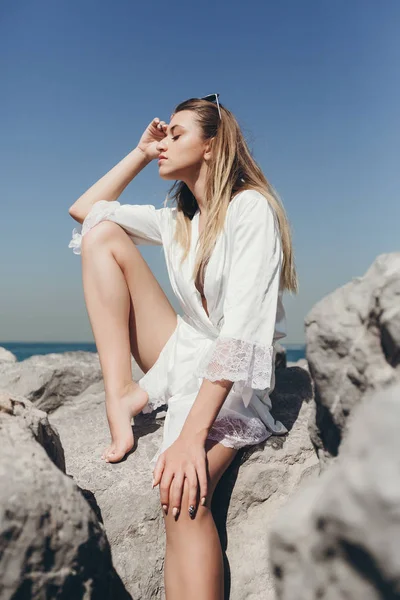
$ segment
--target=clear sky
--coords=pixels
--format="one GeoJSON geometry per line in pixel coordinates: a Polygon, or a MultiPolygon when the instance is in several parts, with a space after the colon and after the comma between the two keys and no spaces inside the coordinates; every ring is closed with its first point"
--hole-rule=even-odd
{"type": "MultiPolygon", "coordinates": [[[[279,193],[291,224],[300,288],[299,295],[284,294],[288,333],[283,343],[304,343],[304,318],[316,302],[357,275],[362,276],[379,254],[399,250],[400,40],[400,2],[396,0],[279,0],[259,0],[219,2],[204,0],[198,3],[73,0],[5,0],[0,7],[1,112],[2,118],[0,141],[1,189],[0,341],[94,341],[82,292],[81,259],[68,248],[72,230],[80,225],[68,215],[68,209],[81,194],[134,148],[145,128],[155,116],[168,122],[174,106],[187,98],[219,92],[221,102],[236,115],[256,162],[279,193]]],[[[136,177],[119,198],[121,203],[144,203],[161,207],[172,181],[163,181],[158,175],[157,161],[153,161],[136,177]]],[[[141,246],[141,251],[178,313],[181,309],[171,290],[161,247],[141,246]]]]}

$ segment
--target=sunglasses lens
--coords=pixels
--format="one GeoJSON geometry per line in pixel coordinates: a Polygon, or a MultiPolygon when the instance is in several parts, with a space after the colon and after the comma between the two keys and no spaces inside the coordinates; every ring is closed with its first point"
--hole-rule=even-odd
{"type": "Polygon", "coordinates": [[[221,114],[218,98],[220,94],[210,94],[199,99],[203,99],[209,101],[210,101],[217,104],[220,119],[222,119],[221,114]]]}
{"type": "Polygon", "coordinates": [[[207,100],[212,102],[216,102],[217,98],[218,95],[219,97],[219,94],[211,94],[206,96],[205,96],[200,99],[202,99],[207,100]]]}

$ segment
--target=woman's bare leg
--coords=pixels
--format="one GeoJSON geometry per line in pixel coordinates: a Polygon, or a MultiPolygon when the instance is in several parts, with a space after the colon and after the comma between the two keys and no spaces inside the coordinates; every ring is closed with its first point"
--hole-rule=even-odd
{"type": "Polygon", "coordinates": [[[134,443],[131,420],[147,404],[148,396],[132,378],[131,352],[144,373],[153,365],[176,326],[176,314],[141,254],[123,229],[113,222],[103,221],[86,233],[82,240],[82,271],[84,296],[101,366],[106,396],[106,411],[113,443],[104,452],[102,457],[109,462],[117,462],[132,448],[134,443]],[[130,318],[132,309],[135,317],[130,318]]]}
{"type": "Polygon", "coordinates": [[[211,501],[216,486],[220,478],[235,457],[237,450],[226,447],[219,443],[207,441],[206,450],[207,454],[209,478],[209,490],[205,507],[198,503],[197,513],[193,521],[187,512],[188,506],[188,491],[186,478],[182,498],[181,511],[176,520],[170,507],[166,516],[163,512],[166,529],[167,539],[164,569],[164,581],[167,600],[223,600],[224,596],[224,570],[222,550],[218,533],[211,511],[211,501]]]}

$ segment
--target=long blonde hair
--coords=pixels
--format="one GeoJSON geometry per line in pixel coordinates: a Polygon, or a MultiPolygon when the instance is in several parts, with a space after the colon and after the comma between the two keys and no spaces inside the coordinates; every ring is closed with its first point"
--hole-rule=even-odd
{"type": "MultiPolygon", "coordinates": [[[[173,113],[189,110],[194,112],[196,121],[202,131],[203,139],[208,140],[212,138],[212,159],[210,160],[205,187],[205,199],[207,207],[207,220],[199,238],[199,245],[193,272],[196,288],[204,288],[204,272],[213,250],[218,234],[222,231],[229,202],[237,193],[249,189],[257,190],[264,196],[276,213],[282,242],[283,258],[281,275],[283,289],[293,293],[298,293],[298,281],[294,261],[290,227],[284,208],[278,194],[262,173],[261,169],[251,155],[243,135],[235,118],[230,111],[220,104],[221,120],[219,116],[217,105],[206,100],[192,98],[178,104],[173,113]]],[[[177,207],[176,227],[174,239],[183,249],[181,264],[186,259],[190,249],[191,237],[191,221],[198,208],[197,201],[185,182],[179,180],[174,182],[167,195],[166,204],[171,196],[177,207]]]]}

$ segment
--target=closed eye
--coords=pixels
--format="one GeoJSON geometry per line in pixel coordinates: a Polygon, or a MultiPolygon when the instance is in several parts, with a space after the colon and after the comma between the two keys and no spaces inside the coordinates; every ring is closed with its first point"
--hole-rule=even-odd
{"type": "Polygon", "coordinates": [[[172,137],[172,139],[173,141],[179,137],[180,137],[180,135],[176,135],[178,136],[172,137]]]}

